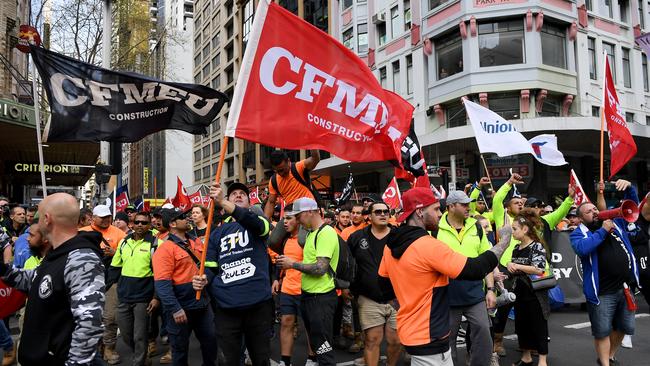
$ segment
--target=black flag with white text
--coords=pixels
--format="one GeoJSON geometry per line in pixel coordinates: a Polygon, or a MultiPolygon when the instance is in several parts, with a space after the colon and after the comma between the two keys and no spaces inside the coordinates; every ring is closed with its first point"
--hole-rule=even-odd
{"type": "Polygon", "coordinates": [[[223,93],[201,85],[177,83],[161,81],[144,75],[108,70],[55,53],[40,47],[31,46],[31,53],[42,80],[51,107],[51,118],[47,141],[55,142],[68,141],[90,141],[135,142],[152,133],[167,129],[181,130],[194,134],[207,134],[207,128],[214,120],[228,98],[223,93]]]}
{"type": "Polygon", "coordinates": [[[343,188],[341,196],[336,200],[336,203],[339,207],[346,203],[351,197],[354,189],[354,186],[352,173],[350,173],[348,180],[347,180],[345,185],[343,188]]]}

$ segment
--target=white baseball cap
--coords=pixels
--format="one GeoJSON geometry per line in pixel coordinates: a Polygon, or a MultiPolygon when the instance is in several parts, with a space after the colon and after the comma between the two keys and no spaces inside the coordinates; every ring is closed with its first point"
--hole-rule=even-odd
{"type": "Polygon", "coordinates": [[[93,208],[93,215],[96,216],[101,217],[112,216],[112,213],[110,209],[107,205],[98,205],[93,208]]]}
{"type": "Polygon", "coordinates": [[[303,197],[294,201],[290,210],[284,213],[285,215],[294,216],[302,212],[318,210],[318,206],[317,202],[313,199],[308,197],[303,197]]]}

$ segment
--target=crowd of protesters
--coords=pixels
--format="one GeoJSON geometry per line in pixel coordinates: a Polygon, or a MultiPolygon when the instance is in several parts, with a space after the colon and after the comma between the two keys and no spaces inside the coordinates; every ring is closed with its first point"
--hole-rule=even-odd
{"type": "MultiPolygon", "coordinates": [[[[516,173],[495,192],[488,178],[442,197],[429,188],[415,187],[402,194],[402,208],[396,212],[375,195],[342,207],[324,206],[309,183],[309,171],[319,163],[318,151],[313,151],[308,159],[294,163],[278,150],[270,158],[276,174],[269,180],[269,198],[263,205],[250,205],[249,187],[240,183],[211,186],[210,195],[218,211],[209,238],[205,240],[209,210],[199,205],[182,209],[169,204],[145,213],[130,206],[115,215],[105,204],[82,210],[71,195],[59,193],[47,197],[36,207],[9,206],[9,200],[0,197],[3,219],[0,231],[3,253],[0,275],[5,283],[28,294],[27,306],[18,312],[21,334],[19,346],[15,346],[9,332],[9,318],[0,323],[0,346],[4,351],[3,365],[81,365],[116,364],[149,365],[156,356],[161,364],[188,365],[191,334],[198,340],[203,365],[269,365],[275,321],[279,323],[281,366],[291,366],[297,332],[307,332],[307,365],[335,366],[335,348],[364,353],[356,365],[378,366],[384,340],[387,366],[395,366],[401,360],[415,365],[451,365],[460,358],[456,346],[458,336],[465,333],[467,365],[499,365],[506,351],[503,345],[505,325],[512,308],[521,357],[514,366],[534,365],[546,366],[549,353],[549,289],[554,286],[550,244],[552,230],[570,230],[571,245],[582,261],[586,305],[595,342],[594,365],[619,365],[615,355],[626,335],[634,335],[634,312],[627,306],[637,288],[650,301],[650,272],[646,268],[650,237],[650,205],[640,204],[639,221],[630,225],[621,218],[602,220],[597,217],[605,207],[604,199],[575,206],[573,189],[555,209],[536,197],[519,195],[515,186],[524,182],[516,173]],[[130,350],[131,360],[124,359],[117,350],[118,338],[130,350]],[[205,273],[201,275],[201,257],[205,256],[205,273]],[[163,353],[158,343],[169,346],[163,353]],[[278,207],[281,197],[287,206],[278,207]]],[[[628,181],[617,180],[615,187],[639,206],[637,191],[628,181]]]]}

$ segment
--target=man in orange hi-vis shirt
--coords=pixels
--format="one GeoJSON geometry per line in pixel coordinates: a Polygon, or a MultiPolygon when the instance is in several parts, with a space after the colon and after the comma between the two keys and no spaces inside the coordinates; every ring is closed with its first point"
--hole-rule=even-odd
{"type": "Polygon", "coordinates": [[[511,229],[508,225],[499,230],[499,243],[476,258],[468,258],[454,251],[447,245],[429,235],[427,230],[437,230],[439,220],[442,215],[438,199],[429,188],[417,187],[406,192],[403,196],[403,211],[397,221],[405,223],[390,234],[379,269],[380,285],[387,287],[392,285],[400,307],[397,316],[398,335],[407,352],[412,356],[411,366],[453,366],[449,343],[450,327],[447,288],[450,278],[465,280],[481,280],[496,267],[499,259],[510,243],[511,229]]]}
{"type": "Polygon", "coordinates": [[[364,229],[369,224],[365,221],[363,213],[364,211],[364,206],[361,204],[353,204],[351,211],[351,220],[352,224],[348,227],[343,230],[340,235],[343,239],[347,241],[350,235],[355,232],[359,230],[364,229]]]}
{"type": "Polygon", "coordinates": [[[318,150],[310,150],[311,156],[298,162],[291,162],[287,154],[282,151],[277,150],[272,152],[270,159],[272,168],[274,173],[269,182],[269,196],[264,211],[265,216],[271,218],[278,197],[282,197],[286,204],[291,204],[297,199],[303,197],[308,197],[316,199],[311,190],[310,184],[311,182],[310,173],[316,166],[320,160],[320,155],[318,150]]]}

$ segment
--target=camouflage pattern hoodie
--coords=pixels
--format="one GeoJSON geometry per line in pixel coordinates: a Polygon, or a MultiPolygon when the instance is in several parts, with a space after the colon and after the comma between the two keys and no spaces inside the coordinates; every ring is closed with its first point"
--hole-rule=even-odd
{"type": "Polygon", "coordinates": [[[105,280],[100,248],[101,234],[93,232],[81,233],[52,250],[46,255],[39,267],[33,270],[16,269],[0,263],[0,273],[7,284],[17,289],[28,293],[23,332],[21,337],[18,358],[21,365],[90,365],[95,357],[98,343],[103,333],[102,316],[105,299],[105,280]]]}

